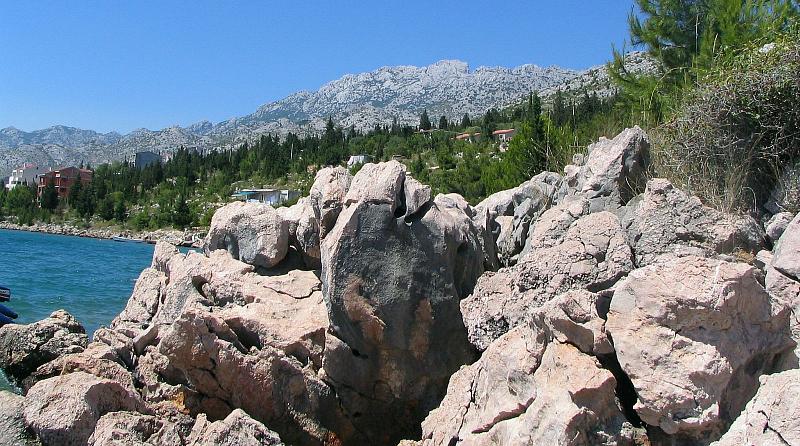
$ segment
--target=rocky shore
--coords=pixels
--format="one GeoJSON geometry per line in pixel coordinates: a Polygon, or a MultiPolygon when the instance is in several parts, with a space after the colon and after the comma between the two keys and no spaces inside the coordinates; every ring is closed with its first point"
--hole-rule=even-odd
{"type": "Polygon", "coordinates": [[[215,214],[201,252],[181,254],[173,244],[158,242],[151,266],[142,272],[125,309],[90,341],[80,324],[64,310],[33,324],[0,327],[0,367],[25,391],[22,396],[0,391],[0,424],[14,444],[75,445],[645,445],[779,445],[800,443],[800,321],[800,216],[779,214],[760,223],[751,217],[719,213],[662,179],[648,178],[648,136],[636,127],[593,145],[561,174],[546,172],[513,189],[495,194],[473,208],[457,194],[435,196],[396,162],[365,165],[354,177],[344,168],[321,169],[309,195],[288,209],[247,203],[228,204],[215,214]]]}
{"type": "Polygon", "coordinates": [[[74,226],[63,224],[37,223],[30,225],[20,225],[15,223],[0,221],[0,229],[23,231],[103,239],[112,239],[116,238],[147,242],[153,244],[159,241],[163,241],[178,246],[186,247],[201,248],[204,234],[196,230],[179,230],[161,229],[153,231],[138,232],[127,230],[92,228],[79,228],[74,226]]]}

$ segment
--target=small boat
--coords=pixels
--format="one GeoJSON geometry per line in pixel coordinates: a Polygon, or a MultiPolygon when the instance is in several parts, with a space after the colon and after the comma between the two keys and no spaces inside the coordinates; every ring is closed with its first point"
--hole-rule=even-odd
{"type": "MultiPolygon", "coordinates": [[[[9,308],[4,305],[0,304],[0,326],[15,322],[14,319],[18,318],[18,314],[9,308]]],[[[4,302],[11,300],[11,291],[8,287],[0,286],[0,301],[4,302]]]]}
{"type": "Polygon", "coordinates": [[[145,240],[140,238],[129,238],[123,237],[116,236],[112,237],[113,242],[114,241],[121,242],[137,243],[141,243],[145,242],[145,240]]]}

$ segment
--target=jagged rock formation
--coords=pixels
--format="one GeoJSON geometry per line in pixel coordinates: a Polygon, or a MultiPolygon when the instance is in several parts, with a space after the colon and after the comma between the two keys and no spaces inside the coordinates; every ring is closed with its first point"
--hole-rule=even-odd
{"type": "Polygon", "coordinates": [[[354,427],[366,435],[371,444],[390,444],[418,431],[421,418],[440,401],[450,375],[462,365],[474,360],[475,352],[468,343],[459,312],[459,301],[470,293],[478,276],[484,271],[481,229],[472,223],[473,211],[464,201],[441,195],[432,200],[416,181],[406,176],[404,166],[397,162],[365,165],[353,180],[336,224],[323,241],[322,277],[331,326],[324,358],[324,369],[354,427]],[[394,420],[391,427],[386,425],[387,418],[394,420]]]}
{"type": "Polygon", "coordinates": [[[456,194],[435,196],[395,162],[365,165],[353,179],[343,167],[320,170],[309,197],[280,212],[260,205],[244,212],[233,206],[217,215],[206,252],[183,254],[167,243],[157,244],[151,266],[142,272],[125,309],[88,344],[80,326],[63,312],[37,324],[0,329],[0,341],[13,348],[2,365],[15,373],[27,396],[0,399],[0,413],[9,413],[10,427],[24,439],[31,431],[45,444],[146,444],[155,445],[266,444],[324,445],[511,445],[564,444],[570,445],[789,444],[799,435],[794,404],[800,361],[800,216],[781,216],[782,227],[765,232],[755,220],[716,212],[661,179],[646,179],[648,137],[638,127],[594,145],[561,174],[544,173],[514,189],[498,193],[474,208],[456,194]],[[33,342],[16,343],[4,331],[33,342]]]}

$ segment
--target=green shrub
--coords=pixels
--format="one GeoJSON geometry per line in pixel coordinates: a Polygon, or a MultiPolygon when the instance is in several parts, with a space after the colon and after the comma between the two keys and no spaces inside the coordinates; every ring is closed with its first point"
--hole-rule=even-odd
{"type": "Polygon", "coordinates": [[[740,52],[738,56],[721,62],[697,83],[696,87],[684,93],[674,117],[652,131],[654,175],[669,178],[673,183],[698,196],[708,204],[725,211],[757,211],[763,206],[778,183],[786,166],[794,165],[800,158],[800,47],[797,33],[791,32],[767,45],[755,45],[740,52]]]}

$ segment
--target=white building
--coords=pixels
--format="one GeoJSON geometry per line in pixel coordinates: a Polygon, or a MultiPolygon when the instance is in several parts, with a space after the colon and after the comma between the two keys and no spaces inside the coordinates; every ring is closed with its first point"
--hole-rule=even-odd
{"type": "Polygon", "coordinates": [[[361,165],[371,162],[372,160],[371,156],[362,154],[363,155],[354,155],[349,158],[347,165],[348,169],[353,167],[354,165],[363,164],[361,165]]]}
{"type": "Polygon", "coordinates": [[[300,191],[296,190],[282,189],[273,189],[247,189],[238,191],[232,195],[234,199],[247,202],[258,202],[268,204],[272,206],[277,206],[285,202],[296,199],[300,197],[300,191]]]}
{"type": "Polygon", "coordinates": [[[30,186],[37,184],[37,177],[47,171],[47,169],[41,168],[34,164],[30,163],[26,163],[26,164],[12,171],[6,186],[9,190],[12,189],[18,185],[22,185],[26,184],[30,186]]]}

